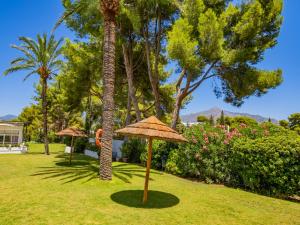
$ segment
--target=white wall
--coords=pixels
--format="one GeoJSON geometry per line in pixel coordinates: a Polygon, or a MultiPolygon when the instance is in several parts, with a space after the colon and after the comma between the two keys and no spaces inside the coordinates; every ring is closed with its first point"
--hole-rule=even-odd
{"type": "Polygon", "coordinates": [[[121,148],[124,142],[123,140],[113,140],[113,152],[117,152],[117,158],[121,158],[122,156],[121,148]]]}
{"type": "MultiPolygon", "coordinates": [[[[121,140],[113,140],[113,152],[116,152],[117,154],[117,158],[121,158],[122,156],[121,150],[122,144],[125,142],[121,140]]],[[[88,150],[87,148],[84,152],[84,154],[94,158],[98,158],[98,156],[96,152],[88,150]]]]}

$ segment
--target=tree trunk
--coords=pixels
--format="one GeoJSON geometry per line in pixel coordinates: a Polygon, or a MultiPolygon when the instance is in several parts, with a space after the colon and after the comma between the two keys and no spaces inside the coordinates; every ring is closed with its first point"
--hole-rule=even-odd
{"type": "MultiPolygon", "coordinates": [[[[153,71],[150,57],[151,53],[150,45],[149,40],[148,30],[148,26],[146,26],[144,34],[145,42],[146,55],[147,65],[148,74],[151,86],[155,101],[156,116],[159,118],[160,118],[162,113],[161,112],[160,102],[159,87],[158,74],[155,73],[157,72],[156,69],[154,74],[153,75],[153,71]]],[[[155,57],[157,61],[159,59],[155,57]]],[[[156,61],[155,64],[157,63],[156,61]]]]}
{"type": "Polygon", "coordinates": [[[92,124],[92,102],[91,95],[90,92],[87,100],[86,110],[85,127],[86,134],[89,136],[90,134],[90,132],[92,124]]]}
{"type": "Polygon", "coordinates": [[[128,93],[127,108],[126,120],[125,121],[125,126],[129,125],[131,121],[131,112],[130,114],[131,110],[131,101],[132,101],[129,91],[128,93]]]}
{"type": "Polygon", "coordinates": [[[176,128],[177,122],[179,118],[179,114],[182,102],[182,96],[179,92],[178,95],[177,95],[175,104],[172,116],[172,119],[171,128],[176,130],[176,128]]]}
{"type": "Polygon", "coordinates": [[[132,56],[132,52],[128,52],[131,50],[129,49],[127,49],[125,44],[122,44],[123,53],[124,61],[126,72],[128,84],[128,91],[130,95],[136,114],[137,121],[140,121],[141,119],[141,113],[139,108],[137,99],[135,95],[136,90],[133,81],[133,73],[132,56]]]}
{"type": "Polygon", "coordinates": [[[172,120],[171,127],[176,130],[176,126],[179,118],[179,114],[181,107],[183,99],[188,95],[188,90],[189,90],[192,77],[190,73],[189,75],[188,73],[184,88],[181,88],[181,85],[184,77],[186,73],[186,71],[184,68],[179,78],[176,85],[177,95],[175,104],[172,116],[172,120]]]}
{"type": "Polygon", "coordinates": [[[49,153],[48,136],[48,130],[47,115],[48,111],[47,113],[47,78],[42,78],[42,103],[43,121],[43,136],[44,142],[45,154],[49,155],[51,153],[49,153]]]}
{"type": "Polygon", "coordinates": [[[103,129],[102,144],[100,156],[100,168],[99,170],[100,178],[104,180],[112,180],[112,143],[113,139],[114,113],[114,93],[115,71],[115,51],[116,29],[116,15],[118,8],[119,1],[117,0],[114,1],[100,0],[101,9],[104,17],[104,46],[103,50],[104,54],[103,57],[103,84],[104,88],[103,95],[103,112],[102,117],[103,123],[102,125],[103,129]]]}

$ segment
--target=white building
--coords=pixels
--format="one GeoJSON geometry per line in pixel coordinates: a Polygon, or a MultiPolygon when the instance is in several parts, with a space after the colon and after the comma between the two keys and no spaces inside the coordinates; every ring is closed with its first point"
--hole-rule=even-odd
{"type": "Polygon", "coordinates": [[[23,123],[15,122],[0,122],[0,153],[20,153],[26,151],[26,147],[22,145],[23,139],[23,123]]]}

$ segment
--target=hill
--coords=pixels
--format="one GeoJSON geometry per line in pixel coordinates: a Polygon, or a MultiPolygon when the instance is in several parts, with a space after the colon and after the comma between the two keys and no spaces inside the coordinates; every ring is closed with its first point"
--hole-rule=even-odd
{"type": "Polygon", "coordinates": [[[8,114],[9,115],[1,116],[0,117],[0,121],[9,121],[14,119],[18,117],[16,115],[8,114]]]}
{"type": "MultiPolygon", "coordinates": [[[[197,118],[199,115],[203,115],[207,117],[209,117],[212,115],[214,119],[218,119],[216,118],[220,117],[222,109],[221,109],[217,107],[214,107],[208,110],[195,113],[188,114],[186,115],[182,115],[181,118],[182,122],[186,123],[188,122],[190,123],[197,122],[197,118]]],[[[233,117],[240,116],[246,116],[254,119],[258,122],[263,122],[268,121],[269,118],[261,116],[262,115],[255,115],[247,113],[234,112],[223,110],[225,116],[233,117]]],[[[273,123],[277,123],[279,122],[275,119],[270,118],[273,123]]]]}

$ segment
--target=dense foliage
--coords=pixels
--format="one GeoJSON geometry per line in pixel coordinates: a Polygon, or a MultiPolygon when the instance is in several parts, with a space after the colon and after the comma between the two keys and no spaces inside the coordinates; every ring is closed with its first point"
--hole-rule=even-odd
{"type": "Polygon", "coordinates": [[[217,1],[194,0],[185,0],[179,5],[180,16],[174,23],[168,34],[167,51],[170,59],[175,61],[178,65],[178,78],[176,86],[176,103],[173,115],[173,126],[178,117],[181,104],[188,97],[204,82],[211,78],[215,78],[215,92],[218,97],[223,97],[224,101],[236,105],[240,105],[250,96],[260,96],[269,90],[276,87],[282,82],[281,69],[269,70],[263,70],[255,66],[264,58],[264,52],[268,49],[276,45],[281,25],[282,19],[281,13],[282,9],[283,1],[279,0],[263,0],[241,1],[241,4],[234,1],[221,0],[217,1]]]}
{"type": "Polygon", "coordinates": [[[207,123],[186,128],[184,134],[188,139],[190,143],[182,144],[170,151],[166,166],[167,171],[174,174],[203,180],[208,183],[223,183],[271,195],[284,195],[295,194],[299,192],[300,152],[300,140],[296,133],[287,130],[279,126],[267,122],[267,123],[247,125],[242,123],[238,126],[229,128],[223,125],[211,126],[207,123]]]}
{"type": "Polygon", "coordinates": [[[253,140],[245,138],[237,140],[234,144],[229,154],[230,156],[229,160],[230,176],[230,182],[238,186],[243,187],[252,191],[261,192],[270,195],[287,195],[300,194],[300,140],[295,139],[295,136],[291,135],[282,136],[272,136],[260,138],[253,140]]]}
{"type": "Polygon", "coordinates": [[[146,142],[136,138],[132,138],[124,142],[121,149],[122,153],[122,157],[127,159],[128,162],[136,163],[140,163],[141,162],[140,159],[141,154],[146,151],[146,142]]]}
{"type": "MultiPolygon", "coordinates": [[[[152,153],[152,159],[151,166],[152,166],[157,169],[163,170],[165,169],[167,160],[171,151],[174,149],[178,148],[178,145],[175,143],[171,142],[167,142],[159,140],[153,140],[152,153]]],[[[143,162],[146,166],[147,156],[147,151],[143,151],[140,157],[142,164],[143,162]]]]}

